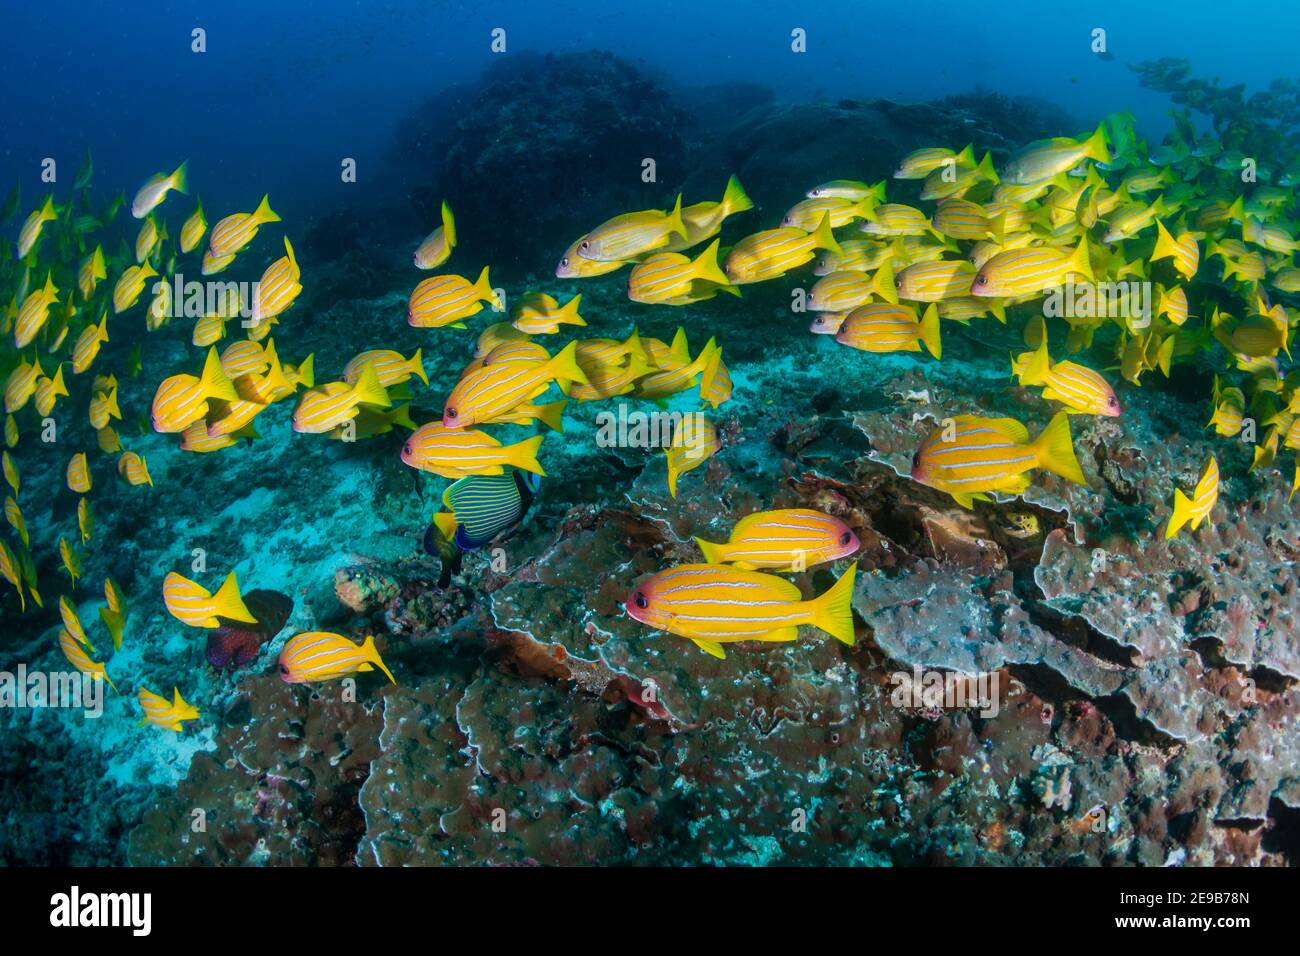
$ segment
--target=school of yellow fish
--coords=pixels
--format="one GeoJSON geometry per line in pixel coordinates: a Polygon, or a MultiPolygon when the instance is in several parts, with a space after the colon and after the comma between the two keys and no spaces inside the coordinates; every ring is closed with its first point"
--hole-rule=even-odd
{"type": "MultiPolygon", "coordinates": [[[[1226,439],[1260,423],[1252,469],[1271,466],[1280,450],[1300,448],[1300,379],[1282,369],[1294,320],[1279,297],[1300,292],[1290,189],[1256,178],[1253,160],[1174,134],[1150,154],[1133,135],[1131,116],[1113,116],[1088,135],[1030,143],[1001,167],[955,144],[917,149],[902,158],[889,184],[839,180],[815,185],[775,225],[722,246],[723,224],[754,206],[734,176],[719,200],[621,214],[582,234],[561,256],[555,276],[578,281],[626,270],[628,298],[647,305],[688,306],[811,266],[810,331],[868,353],[921,352],[941,361],[943,324],[1024,319],[1025,351],[1009,356],[1009,376],[1060,408],[1033,436],[1022,421],[954,413],[925,438],[912,460],[912,477],[966,506],[1025,491],[1037,469],[1086,484],[1073,449],[1071,415],[1121,416],[1111,373],[1132,384],[1216,349],[1223,368],[1209,397],[1209,426],[1226,439]],[[1088,351],[1099,331],[1114,326],[1114,361],[1099,369],[1064,358],[1051,346],[1042,300],[1066,290],[1064,352],[1088,351]],[[1146,309],[1102,292],[1144,285],[1153,291],[1146,309]]],[[[112,682],[75,609],[82,551],[93,538],[94,463],[115,460],[119,479],[145,495],[153,483],[146,460],[122,437],[116,373],[139,374],[139,344],[123,370],[94,368],[111,334],[153,332],[192,314],[193,360],[158,383],[147,422],[188,453],[213,453],[257,437],[257,417],[291,399],[293,430],[349,442],[404,429],[403,463],[450,480],[520,469],[542,475],[545,434],[562,432],[567,403],[623,399],[659,401],[698,388],[700,412],[682,415],[665,447],[669,492],[722,448],[718,432],[702,410],[729,401],[733,383],[715,337],[693,352],[684,327],[668,343],[631,330],[547,348],[547,337],[588,326],[578,293],[563,302],[536,290],[508,299],[483,266],[474,278],[439,270],[456,250],[457,225],[449,204],[413,255],[414,268],[432,273],[409,292],[406,319],[413,328],[463,330],[468,320],[490,311],[438,420],[418,424],[410,418],[414,381],[429,386],[423,355],[376,347],[342,358],[338,378],[318,384],[316,356],[281,357],[273,333],[304,288],[298,260],[287,236],[245,303],[233,288],[181,304],[170,280],[191,260],[206,277],[228,270],[266,226],[281,222],[267,198],[210,226],[197,199],[172,239],[162,208],[189,192],[185,163],[144,183],[129,209],[140,225],[135,241],[109,254],[96,236],[117,218],[124,196],[92,212],[87,170],[63,206],[49,196],[26,218],[0,276],[11,295],[3,311],[5,516],[15,542],[0,537],[0,573],[16,591],[20,609],[45,605],[22,509],[19,458],[24,454],[66,454],[66,487],[78,496],[77,527],[57,539],[67,593],[60,595],[58,644],[72,667],[112,682]],[[71,451],[38,438],[75,381],[95,436],[98,448],[71,451]],[[501,423],[542,427],[528,440],[505,445],[486,430],[501,423]]],[[[859,540],[842,521],[817,511],[790,509],[748,515],[723,544],[699,540],[702,562],[666,569],[634,589],[624,605],[631,618],[690,640],[716,658],[734,641],[792,641],[808,623],[851,645],[853,563],[832,588],[808,601],[785,575],[853,556],[859,540]]],[[[327,680],[377,668],[393,680],[370,636],[360,645],[342,635],[311,631],[291,637],[279,659],[279,674],[290,682],[327,680]]],[[[226,621],[254,623],[232,572],[215,591],[173,572],[160,584],[166,609],[184,625],[205,630],[226,621]]],[[[1211,457],[1189,495],[1175,488],[1165,538],[1209,519],[1219,495],[1218,463],[1211,457]]],[[[175,688],[171,699],[139,687],[142,722],[177,731],[200,714],[175,688]]],[[[129,612],[120,587],[107,577],[100,616],[117,650],[129,612]]],[[[454,330],[431,334],[427,349],[464,349],[454,330]]]]}

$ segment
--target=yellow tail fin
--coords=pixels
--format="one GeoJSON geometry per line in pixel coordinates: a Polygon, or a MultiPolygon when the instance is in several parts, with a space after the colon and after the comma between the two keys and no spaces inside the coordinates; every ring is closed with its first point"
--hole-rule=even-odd
{"type": "Polygon", "coordinates": [[[204,398],[217,398],[232,402],[237,401],[239,397],[233,385],[225,373],[221,365],[219,355],[216,348],[211,347],[207,356],[199,384],[200,395],[204,398]]]}
{"type": "Polygon", "coordinates": [[[724,218],[753,208],[753,203],[736,176],[732,175],[728,181],[720,204],[724,210],[724,218]]]}
{"type": "Polygon", "coordinates": [[[416,376],[426,385],[428,385],[428,380],[427,373],[423,365],[421,348],[418,348],[408,361],[409,370],[416,376]]]}
{"type": "Polygon", "coordinates": [[[546,474],[536,457],[543,440],[543,435],[538,435],[508,447],[505,450],[507,454],[507,463],[517,468],[546,477],[546,474]]]}
{"type": "Polygon", "coordinates": [[[1112,160],[1110,152],[1104,121],[1098,126],[1094,132],[1083,144],[1084,156],[1091,158],[1099,162],[1108,163],[1112,160]]]}
{"type": "Polygon", "coordinates": [[[1073,482],[1083,485],[1087,483],[1074,452],[1069,426],[1069,416],[1064,412],[1059,412],[1051,420],[1032,444],[1037,456],[1039,466],[1073,482]]]}
{"type": "Polygon", "coordinates": [[[811,602],[812,607],[811,624],[825,631],[844,644],[852,647],[855,643],[854,623],[851,603],[857,566],[854,562],[834,585],[811,602]]]}
{"type": "Polygon", "coordinates": [[[361,651],[366,660],[372,663],[382,671],[389,679],[393,684],[397,683],[392,674],[382,660],[375,645],[373,635],[368,635],[362,645],[361,651]]]}
{"type": "Polygon", "coordinates": [[[687,238],[687,231],[681,214],[682,204],[682,198],[680,192],[677,196],[674,207],[668,217],[668,224],[670,228],[670,233],[675,233],[683,238],[687,238]]]}
{"type": "Polygon", "coordinates": [[[936,304],[932,302],[925,311],[920,321],[920,338],[932,356],[937,359],[941,359],[940,319],[936,304]]]}
{"type": "Polygon", "coordinates": [[[553,431],[563,433],[563,413],[568,403],[567,399],[541,405],[536,407],[537,419],[553,431]]]}
{"type": "Polygon", "coordinates": [[[257,623],[257,619],[249,612],[242,599],[235,572],[231,571],[213,598],[214,615],[232,620],[248,623],[257,623]]]}
{"type": "Polygon", "coordinates": [[[391,406],[391,401],[386,390],[380,383],[372,363],[368,361],[363,365],[353,388],[353,395],[359,403],[378,406],[387,408],[391,406]]]}
{"type": "Polygon", "coordinates": [[[871,281],[871,289],[884,300],[893,304],[898,304],[898,298],[895,272],[892,258],[886,258],[873,275],[871,281]]]}
{"type": "Polygon", "coordinates": [[[551,378],[558,380],[564,380],[586,384],[591,384],[585,373],[576,361],[576,354],[577,340],[571,342],[548,362],[544,368],[551,378]]]}
{"type": "Polygon", "coordinates": [[[832,251],[838,255],[843,255],[842,249],[834,236],[830,225],[829,214],[824,215],[812,234],[814,239],[813,248],[819,248],[832,251]]]}
{"type": "Polygon", "coordinates": [[[1047,348],[1047,339],[1044,334],[1040,339],[1038,348],[1032,352],[1022,353],[1013,363],[1013,368],[1019,379],[1019,384],[1023,387],[1035,386],[1045,384],[1046,375],[1050,370],[1050,360],[1047,348]]]}
{"type": "Polygon", "coordinates": [[[728,278],[718,265],[717,256],[720,239],[715,239],[692,263],[692,274],[697,278],[702,279],[725,286],[730,284],[728,278]]]}
{"type": "Polygon", "coordinates": [[[720,564],[727,562],[726,551],[726,545],[713,543],[696,536],[694,539],[702,554],[705,562],[711,564],[720,564]]]}
{"type": "Polygon", "coordinates": [[[582,294],[577,294],[561,308],[557,321],[561,324],[570,324],[578,326],[586,326],[587,324],[578,311],[581,303],[582,294]]]}
{"type": "Polygon", "coordinates": [[[456,231],[454,217],[452,211],[446,201],[443,201],[441,205],[441,215],[444,232],[444,239],[448,248],[453,247],[456,243],[456,231]]]}
{"type": "Polygon", "coordinates": [[[1070,258],[1069,266],[1067,271],[1083,275],[1090,281],[1094,281],[1094,275],[1091,264],[1089,244],[1086,235],[1080,237],[1079,244],[1070,258]]]}
{"type": "Polygon", "coordinates": [[[1164,537],[1168,540],[1176,535],[1192,516],[1192,500],[1185,495],[1179,490],[1175,488],[1173,512],[1167,524],[1164,537]]]}
{"type": "Polygon", "coordinates": [[[269,195],[264,195],[252,217],[254,222],[260,225],[268,223],[281,221],[281,217],[270,208],[269,203],[269,195]]]}

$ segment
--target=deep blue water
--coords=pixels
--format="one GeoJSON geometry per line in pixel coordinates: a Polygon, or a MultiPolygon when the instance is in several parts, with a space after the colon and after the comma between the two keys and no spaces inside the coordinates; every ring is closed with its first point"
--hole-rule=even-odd
{"type": "Polygon", "coordinates": [[[491,32],[506,30],[507,54],[605,49],[642,61],[670,88],[737,79],[763,83],[781,100],[874,96],[916,101],[979,89],[1044,97],[1088,122],[1118,108],[1132,109],[1145,133],[1159,137],[1168,128],[1166,96],[1140,88],[1127,63],[1167,56],[1189,56],[1196,73],[1259,89],[1287,69],[1300,21],[1300,7],[1282,0],[1252,3],[1247,17],[1232,15],[1219,3],[1191,0],[1176,5],[1103,0],[1082,4],[990,0],[979,4],[884,4],[847,0],[797,5],[779,0],[581,4],[326,0],[310,4],[269,4],[252,0],[94,5],[74,0],[52,0],[39,4],[6,3],[0,17],[0,71],[7,94],[0,103],[0,184],[33,171],[44,157],[57,158],[70,178],[88,145],[94,149],[98,183],[131,188],[150,173],[191,157],[214,208],[246,201],[250,182],[275,196],[283,214],[298,215],[340,202],[360,202],[384,189],[391,129],[420,99],[477,76],[492,59],[491,32]],[[360,189],[345,191],[337,174],[342,156],[358,160],[360,189]],[[1090,49],[1094,28],[1104,28],[1114,60],[1100,59],[1090,49]],[[791,30],[806,30],[807,53],[791,53],[791,30]],[[191,52],[191,30],[206,30],[207,53],[191,52]]]}

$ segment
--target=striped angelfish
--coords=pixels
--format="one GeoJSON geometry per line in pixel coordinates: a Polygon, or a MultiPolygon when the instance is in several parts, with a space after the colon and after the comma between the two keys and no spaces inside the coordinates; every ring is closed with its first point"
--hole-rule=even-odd
{"type": "Polygon", "coordinates": [[[533,473],[511,469],[504,474],[495,476],[470,476],[456,481],[444,491],[443,502],[448,510],[434,516],[434,525],[463,551],[480,550],[520,523],[531,505],[540,486],[541,477],[533,473]]]}

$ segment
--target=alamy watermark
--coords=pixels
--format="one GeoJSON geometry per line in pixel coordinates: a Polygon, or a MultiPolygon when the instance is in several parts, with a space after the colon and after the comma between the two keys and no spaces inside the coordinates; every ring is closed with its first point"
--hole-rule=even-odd
{"type": "Polygon", "coordinates": [[[95,676],[77,671],[59,672],[29,671],[25,664],[20,663],[15,672],[0,671],[0,709],[82,709],[85,717],[93,719],[102,716],[105,681],[95,676]]]}
{"type": "Polygon", "coordinates": [[[915,667],[910,671],[898,671],[890,675],[891,690],[889,703],[896,708],[933,711],[978,708],[980,717],[993,718],[1000,712],[1000,672],[983,672],[973,676],[947,671],[915,667]]]}
{"type": "Polygon", "coordinates": [[[1152,283],[1145,281],[1111,282],[1088,282],[1078,283],[1068,279],[1063,285],[1047,290],[1043,305],[1044,317],[1069,319],[1074,318],[1086,319],[1101,318],[1125,319],[1134,330],[1150,326],[1153,315],[1152,283]]]}
{"type": "Polygon", "coordinates": [[[686,448],[684,458],[690,461],[707,453],[710,431],[707,426],[707,420],[701,412],[658,411],[648,412],[629,410],[627,403],[618,403],[617,412],[606,410],[598,413],[595,420],[597,428],[596,443],[601,448],[686,448]]]}

